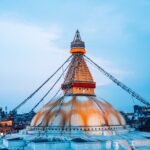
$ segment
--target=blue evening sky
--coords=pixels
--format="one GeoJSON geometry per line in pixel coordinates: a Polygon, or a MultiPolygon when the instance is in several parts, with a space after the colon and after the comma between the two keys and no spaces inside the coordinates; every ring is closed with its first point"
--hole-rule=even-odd
{"type": "MultiPolygon", "coordinates": [[[[105,69],[124,83],[135,90],[147,100],[150,100],[150,67],[149,63],[150,57],[150,0],[117,0],[113,1],[97,0],[35,0],[1,0],[0,3],[0,102],[0,106],[3,107],[8,106],[9,111],[18,104],[43,82],[48,77],[55,71],[57,67],[61,65],[69,56],[70,44],[77,28],[79,29],[83,41],[85,41],[87,53],[88,56],[105,69]]],[[[97,85],[96,93],[98,97],[102,97],[112,104],[117,109],[125,111],[132,111],[132,105],[140,103],[110,81],[89,65],[97,85]]],[[[21,112],[26,112],[31,109],[52,83],[50,82],[41,93],[20,109],[21,112]]],[[[40,106],[40,107],[49,100],[49,96],[40,106]]],[[[58,84],[56,88],[60,88],[58,84]]]]}

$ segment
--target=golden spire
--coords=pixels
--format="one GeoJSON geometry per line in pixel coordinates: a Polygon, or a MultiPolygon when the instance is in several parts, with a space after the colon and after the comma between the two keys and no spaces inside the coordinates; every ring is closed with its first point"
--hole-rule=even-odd
{"type": "Polygon", "coordinates": [[[73,53],[71,54],[76,53],[81,53],[85,54],[86,53],[85,46],[84,42],[81,40],[80,32],[77,30],[75,34],[74,39],[71,43],[71,48],[70,53],[73,53]]]}
{"type": "Polygon", "coordinates": [[[94,93],[94,89],[96,86],[95,81],[94,83],[93,78],[91,74],[83,56],[84,53],[86,52],[84,48],[85,48],[84,42],[82,41],[78,30],[77,31],[74,38],[73,42],[71,42],[71,52],[73,55],[73,57],[67,73],[65,79],[64,83],[62,85],[62,89],[63,89],[65,94],[70,95],[95,95],[94,93]]]}

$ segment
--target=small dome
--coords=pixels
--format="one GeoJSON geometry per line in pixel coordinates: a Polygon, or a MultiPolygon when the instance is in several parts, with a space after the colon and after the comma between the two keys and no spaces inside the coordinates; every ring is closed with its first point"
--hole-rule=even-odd
{"type": "Polygon", "coordinates": [[[94,96],[85,96],[81,95],[83,96],[65,96],[55,101],[49,102],[42,108],[37,113],[32,120],[31,125],[32,126],[67,126],[65,127],[70,126],[68,127],[75,126],[100,126],[107,125],[105,126],[118,125],[124,125],[126,124],[124,119],[121,114],[112,107],[112,105],[107,102],[103,100],[99,100],[94,96]]]}

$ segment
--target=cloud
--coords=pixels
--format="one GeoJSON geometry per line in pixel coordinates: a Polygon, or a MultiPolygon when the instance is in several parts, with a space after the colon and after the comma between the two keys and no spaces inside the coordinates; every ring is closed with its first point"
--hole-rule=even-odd
{"type": "MultiPolygon", "coordinates": [[[[42,27],[31,24],[25,23],[0,20],[0,31],[1,35],[0,42],[0,50],[1,56],[0,54],[1,81],[3,84],[2,90],[9,90],[7,89],[16,90],[22,90],[26,87],[31,87],[27,90],[31,90],[33,85],[32,82],[40,82],[44,79],[48,77],[69,55],[68,51],[63,48],[59,45],[59,40],[63,38],[63,33],[62,28],[57,25],[52,25],[48,28],[46,27],[42,27]]],[[[103,66],[119,78],[123,76],[124,72],[119,69],[116,69],[110,61],[101,58],[97,58],[93,57],[95,61],[103,66]]],[[[94,74],[95,79],[99,85],[109,84],[111,82],[98,74],[94,74]]]]}
{"type": "MultiPolygon", "coordinates": [[[[0,92],[1,106],[4,106],[10,104],[9,107],[13,108],[38,87],[45,80],[66,60],[69,55],[65,49],[60,45],[58,41],[62,39],[63,33],[62,28],[55,24],[48,27],[42,26],[38,26],[34,24],[25,23],[23,22],[6,20],[0,19],[0,69],[0,92]]],[[[40,94],[35,99],[37,102],[39,98],[41,98],[44,92],[48,90],[53,83],[51,81],[40,94]]],[[[31,105],[35,105],[33,103],[35,101],[31,101],[31,105]]],[[[27,110],[30,105],[27,103],[27,110]]]]}
{"type": "MultiPolygon", "coordinates": [[[[25,97],[35,89],[48,77],[66,60],[69,55],[69,50],[67,50],[59,44],[60,40],[64,38],[63,29],[59,26],[54,24],[49,27],[39,26],[22,22],[14,21],[7,21],[0,19],[0,31],[1,35],[0,40],[0,69],[1,67],[0,76],[1,76],[0,81],[1,85],[0,87],[1,95],[3,95],[4,100],[2,106],[7,104],[10,99],[19,99],[14,101],[13,102],[12,107],[16,106],[25,97]]],[[[102,66],[118,77],[122,79],[125,75],[125,74],[122,70],[115,67],[113,63],[98,57],[93,57],[95,62],[102,66]]],[[[94,79],[97,83],[97,86],[99,86],[111,84],[111,81],[109,80],[97,71],[93,67],[89,65],[91,69],[94,79]]],[[[43,96],[43,90],[40,96],[35,97],[36,101],[43,96]]],[[[47,89],[52,85],[52,81],[47,85],[47,89]]],[[[60,84],[55,88],[55,92],[59,88],[60,84]]],[[[60,81],[63,82],[63,80],[60,81]]]]}
{"type": "Polygon", "coordinates": [[[101,42],[107,42],[110,44],[116,43],[118,41],[128,38],[129,35],[128,34],[126,31],[126,23],[128,19],[126,17],[121,11],[115,11],[118,9],[116,5],[110,4],[112,5],[106,4],[101,4],[103,5],[99,5],[93,8],[91,12],[89,13],[87,18],[88,18],[85,22],[84,28],[83,30],[88,33],[91,34],[96,35],[95,39],[96,38],[99,38],[101,42]]]}
{"type": "Polygon", "coordinates": [[[18,22],[6,21],[0,20],[0,31],[1,35],[0,40],[0,58],[1,78],[1,82],[3,86],[1,86],[1,90],[7,90],[9,89],[14,90],[18,90],[24,87],[28,86],[31,91],[31,81],[42,80],[48,77],[56,68],[58,66],[68,57],[66,51],[58,44],[59,39],[62,38],[62,30],[60,26],[54,25],[50,26],[49,28],[36,26],[36,25],[18,22]]]}
{"type": "MultiPolygon", "coordinates": [[[[92,8],[92,10],[87,14],[87,18],[84,23],[82,31],[87,35],[92,37],[90,40],[94,41],[94,44],[88,45],[88,42],[87,45],[92,49],[94,48],[93,53],[90,57],[99,65],[105,70],[121,81],[125,79],[125,78],[130,75],[134,73],[133,72],[129,70],[127,71],[124,67],[124,69],[117,65],[118,62],[113,60],[112,58],[116,56],[119,57],[118,50],[120,54],[121,53],[120,48],[125,44],[123,43],[127,44],[125,46],[131,42],[131,37],[132,39],[131,33],[128,32],[127,29],[129,19],[127,17],[123,12],[118,9],[118,6],[111,3],[110,5],[107,3],[103,3],[105,4],[98,5],[92,8]],[[108,60],[103,58],[103,54],[105,54],[104,58],[105,57],[108,56],[108,60]],[[108,54],[105,53],[107,52],[108,54]]],[[[92,69],[94,79],[96,82],[98,87],[99,86],[108,85],[112,83],[112,81],[106,77],[101,73],[95,69],[89,64],[92,69]]]]}
{"type": "MultiPolygon", "coordinates": [[[[101,67],[106,71],[121,81],[125,79],[125,77],[129,75],[129,74],[133,74],[131,72],[124,70],[123,70],[115,65],[114,63],[108,60],[104,60],[103,58],[97,57],[90,57],[95,59],[93,61],[101,67]]],[[[87,61],[89,67],[92,73],[93,77],[96,82],[97,86],[102,86],[112,84],[113,82],[100,71],[92,64],[87,61]]]]}

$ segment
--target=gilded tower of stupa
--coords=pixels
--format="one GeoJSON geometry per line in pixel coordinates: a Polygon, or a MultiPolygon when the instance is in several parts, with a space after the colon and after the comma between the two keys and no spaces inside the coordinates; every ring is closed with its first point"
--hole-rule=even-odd
{"type": "Polygon", "coordinates": [[[75,35],[74,39],[71,43],[71,48],[70,52],[73,56],[70,64],[64,81],[61,87],[65,95],[56,100],[48,102],[46,105],[39,110],[32,120],[30,130],[38,130],[43,129],[41,130],[46,130],[50,133],[65,134],[74,134],[78,133],[91,134],[97,134],[101,135],[108,134],[116,134],[126,130],[126,123],[122,115],[116,110],[106,101],[102,99],[98,99],[95,94],[94,89],[96,88],[96,84],[93,79],[92,75],[89,69],[83,56],[86,52],[84,43],[81,39],[79,31],[77,31],[75,35]]]}
{"type": "Polygon", "coordinates": [[[77,31],[74,38],[73,42],[71,42],[71,48],[70,52],[73,56],[70,67],[68,71],[64,82],[62,85],[62,89],[64,90],[64,94],[67,95],[85,95],[94,96],[94,89],[96,84],[95,83],[87,65],[84,59],[83,54],[87,53],[86,52],[84,42],[82,41],[78,30],[77,31]]]}

